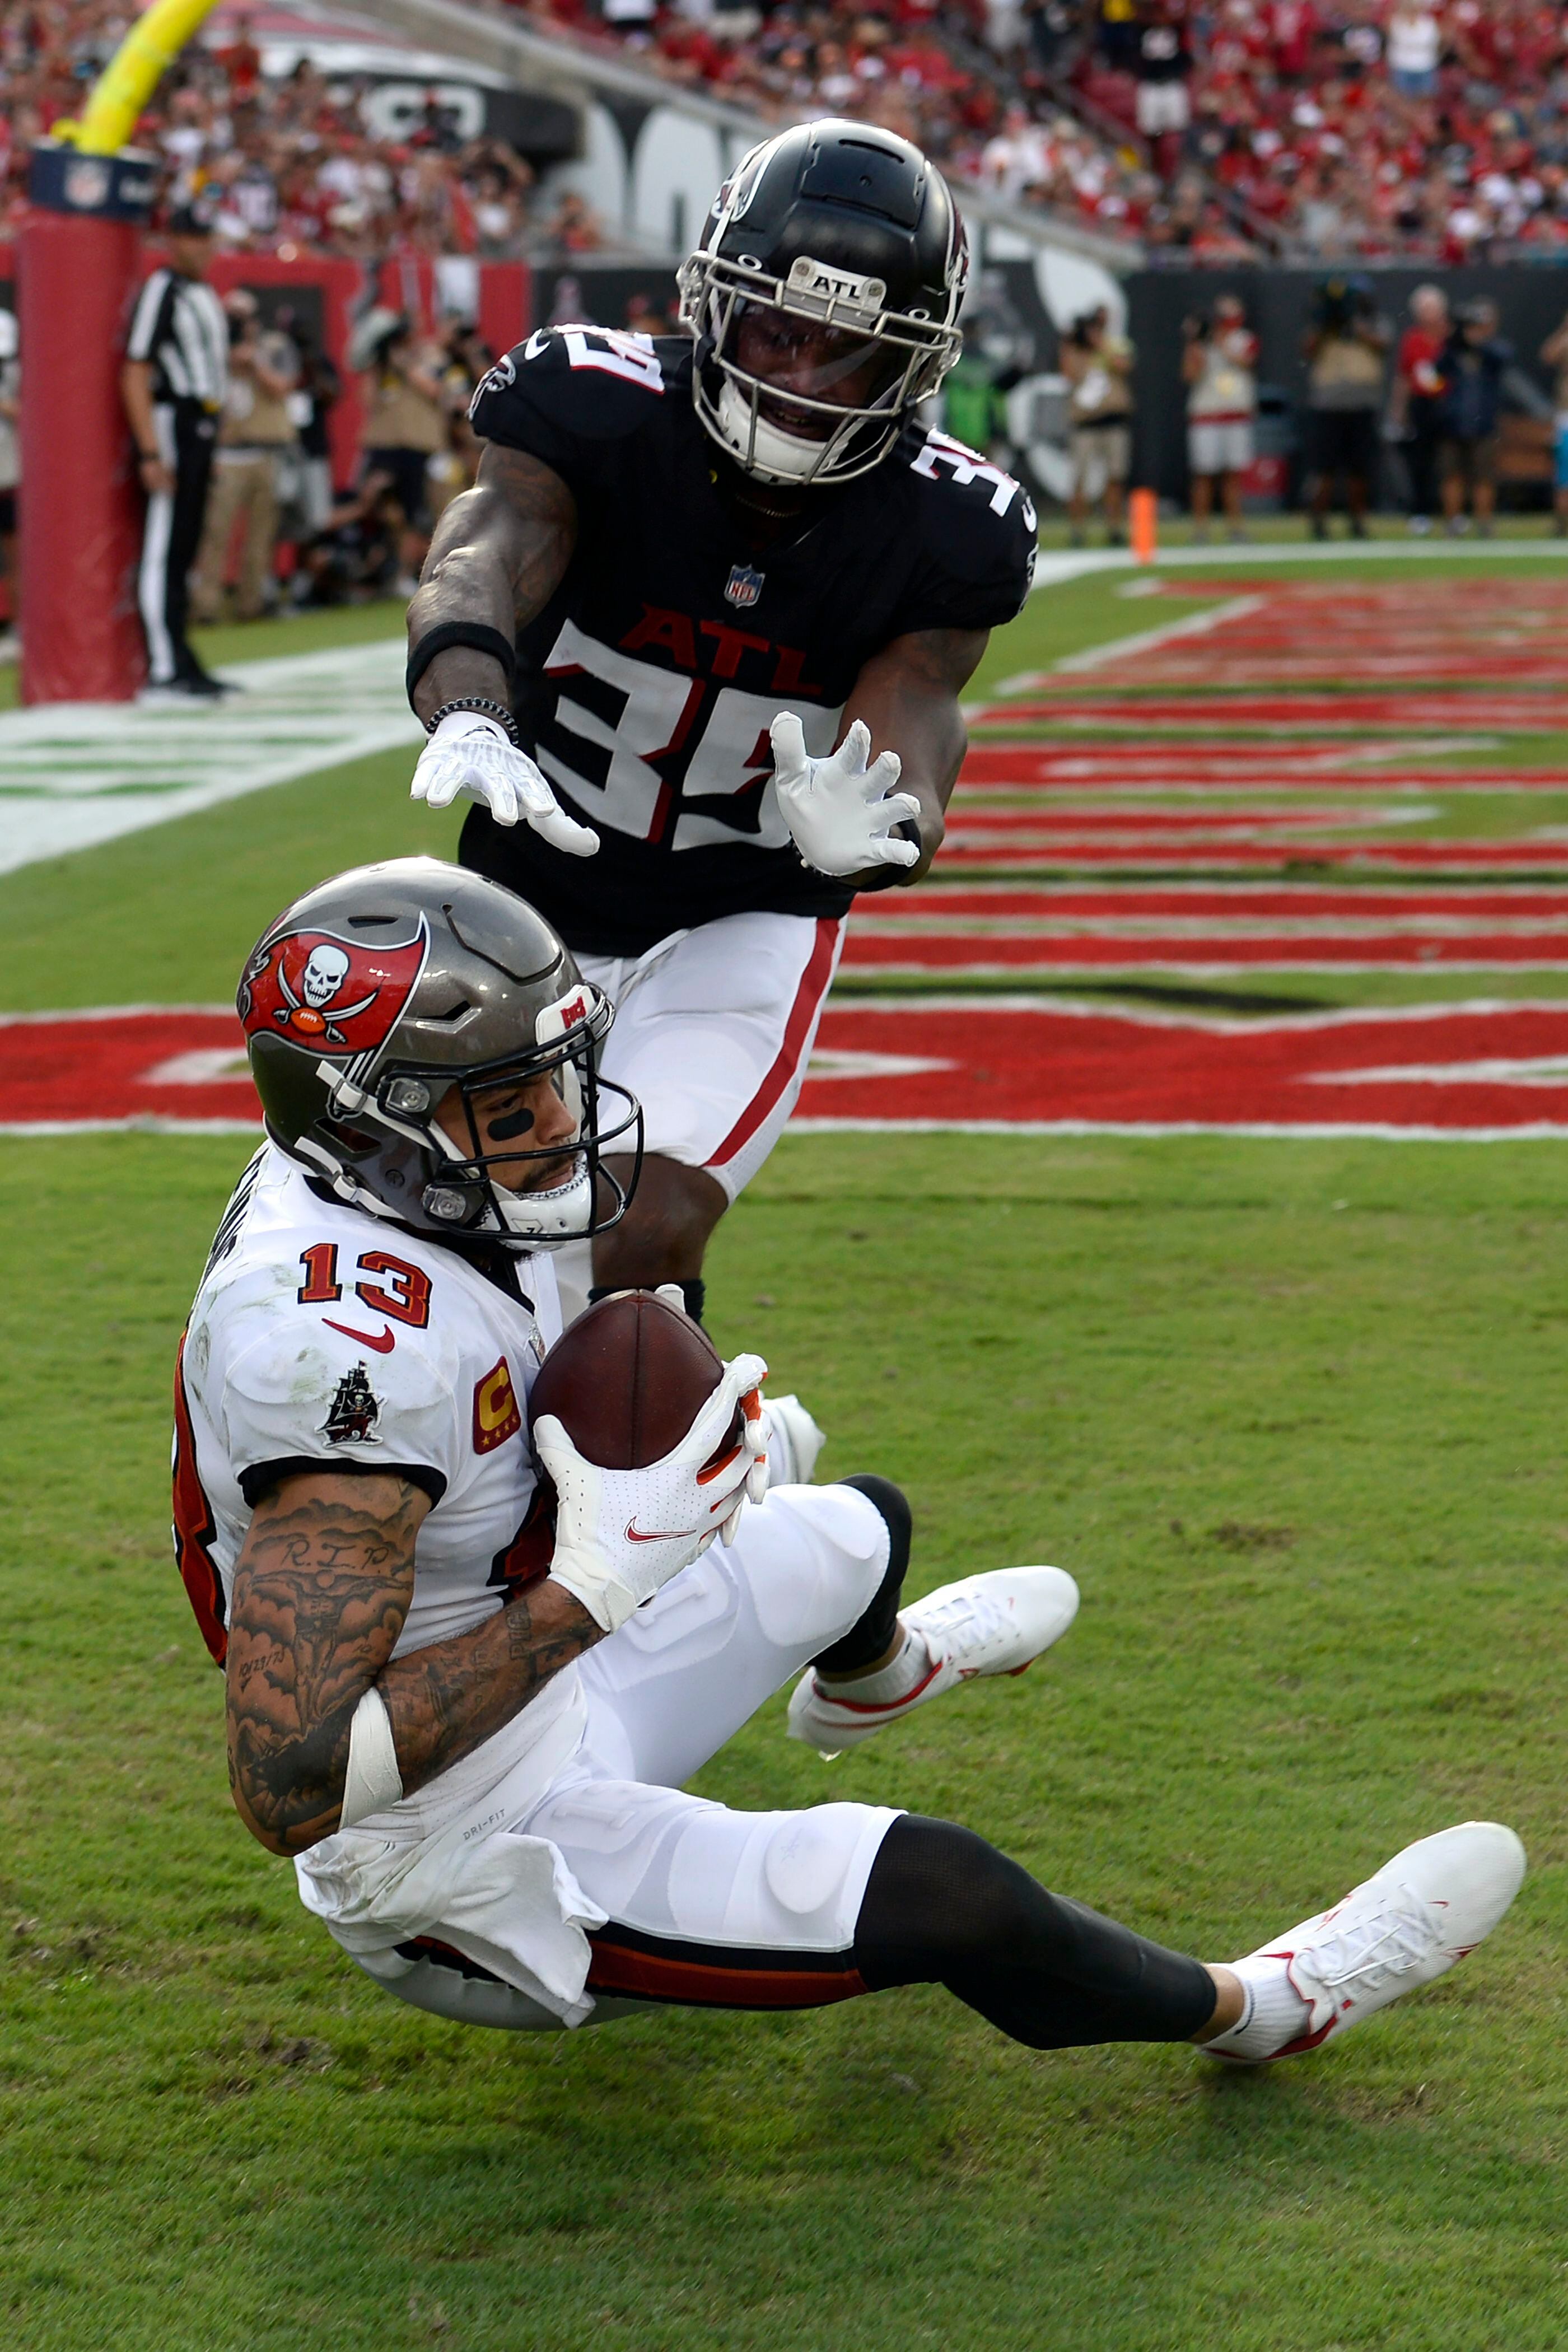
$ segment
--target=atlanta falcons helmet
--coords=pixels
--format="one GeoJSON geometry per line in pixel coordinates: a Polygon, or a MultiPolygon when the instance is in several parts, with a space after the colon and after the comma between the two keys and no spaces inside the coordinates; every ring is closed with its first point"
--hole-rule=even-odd
{"type": "Polygon", "coordinates": [[[694,402],[705,429],[749,475],[774,483],[829,486],[866,473],[887,455],[913,408],[936,390],[962,351],[957,321],[967,275],[966,236],[945,180],[911,143],[882,129],[840,120],[799,124],[752,148],[718,194],[700,247],[680,268],[681,320],[695,335],[694,402]]]}
{"type": "Polygon", "coordinates": [[[357,867],[307,892],[271,924],[247,961],[237,1000],[254,1078],[271,1139],[353,1208],[455,1246],[486,1238],[525,1252],[605,1230],[624,1213],[642,1160],[642,1114],[633,1097],[597,1073],[597,1049],[614,1017],[607,998],[583,977],[558,935],[531,906],[497,882],[431,857],[414,857],[357,867]],[[531,1148],[521,1139],[532,1121],[523,1110],[503,1151],[482,1151],[474,1104],[483,1091],[549,1076],[577,1123],[574,1141],[531,1148]],[[541,1162],[539,1188],[515,1191],[492,1176],[495,1163],[541,1162]],[[624,1187],[601,1162],[607,1147],[635,1157],[631,1181],[624,1187]],[[455,1092],[457,1106],[467,1145],[455,1141],[436,1112],[455,1092]]]}

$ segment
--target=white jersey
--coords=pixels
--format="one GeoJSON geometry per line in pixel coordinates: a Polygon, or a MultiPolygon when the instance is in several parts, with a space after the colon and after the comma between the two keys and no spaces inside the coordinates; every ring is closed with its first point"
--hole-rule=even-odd
{"type": "MultiPolygon", "coordinates": [[[[270,1144],[247,1167],[222,1221],[182,1347],[175,1397],[174,1531],[178,1562],[209,1649],[223,1658],[235,1567],[256,1497],[281,1469],[355,1465],[403,1474],[433,1497],[417,1536],[413,1598],[395,1656],[468,1631],[501,1606],[507,1590],[547,1568],[552,1538],[540,1508],[526,1426],[526,1398],[540,1360],[561,1328],[553,1267],[542,1254],[516,1260],[520,1301],[452,1252],[317,1196],[303,1170],[270,1144]]],[[[561,1674],[527,1711],[531,1732],[573,1697],[575,1675],[561,1674]]]]}

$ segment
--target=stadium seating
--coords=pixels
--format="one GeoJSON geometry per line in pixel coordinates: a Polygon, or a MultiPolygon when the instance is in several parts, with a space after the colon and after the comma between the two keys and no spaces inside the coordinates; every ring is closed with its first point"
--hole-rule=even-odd
{"type": "Polygon", "coordinates": [[[531,19],[579,37],[619,37],[661,72],[705,83],[767,115],[829,109],[861,113],[919,140],[957,174],[1203,261],[1273,252],[1332,258],[1406,256],[1449,262],[1551,251],[1568,241],[1568,18],[1546,0],[1195,0],[1170,8],[1115,0],[832,0],[830,5],[719,10],[700,21],[655,9],[652,0],[605,0],[615,29],[575,0],[524,0],[531,19]],[[1193,59],[1190,130],[1149,148],[1135,133],[1135,50],[1141,20],[1183,15],[1193,59]]]}
{"type": "MultiPolygon", "coordinates": [[[[263,78],[259,50],[242,23],[233,36],[188,49],[138,125],[137,143],[163,155],[168,201],[199,197],[211,214],[220,247],[237,252],[322,255],[365,260],[466,253],[489,260],[579,253],[599,243],[598,227],[572,198],[550,211],[533,205],[531,170],[513,151],[493,139],[462,140],[447,110],[432,101],[407,138],[395,142],[370,137],[354,104],[334,97],[322,75],[306,61],[281,83],[263,78]]],[[[136,10],[122,0],[0,0],[0,235],[13,227],[25,201],[27,154],[57,121],[79,112],[88,86],[116,48],[136,10]]]]}
{"type": "MultiPolygon", "coordinates": [[[[1005,0],[787,0],[771,6],[619,0],[512,0],[531,28],[571,44],[616,49],[673,82],[701,87],[770,121],[827,111],[859,115],[914,138],[962,181],[1201,262],[1286,253],[1328,259],[1411,256],[1448,262],[1550,252],[1568,242],[1568,16],[1543,0],[1191,0],[1183,21],[1191,56],[1189,129],[1146,142],[1136,132],[1137,47],[1142,24],[1179,14],[1158,1],[1005,0]]],[[[214,207],[221,242],[239,252],[307,250],[362,259],[402,253],[558,256],[595,249],[602,231],[575,197],[552,207],[535,202],[529,165],[493,141],[461,141],[437,105],[403,142],[378,142],[308,63],[281,84],[264,80],[255,43],[243,29],[190,55],[162,89],[138,136],[166,157],[171,194],[202,194],[214,207]]],[[[20,206],[30,144],[70,112],[125,29],[128,0],[0,0],[0,184],[8,217],[20,206]]]]}

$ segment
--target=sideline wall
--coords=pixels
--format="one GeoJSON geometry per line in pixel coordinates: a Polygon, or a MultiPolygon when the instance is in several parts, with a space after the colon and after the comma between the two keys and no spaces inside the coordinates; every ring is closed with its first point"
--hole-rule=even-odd
{"type": "MultiPolygon", "coordinates": [[[[285,259],[273,256],[220,254],[214,257],[209,278],[220,295],[240,285],[255,292],[266,320],[284,308],[292,308],[315,332],[343,376],[343,393],[329,421],[335,481],[341,488],[353,479],[357,465],[360,428],[364,410],[363,384],[346,369],[346,350],[353,318],[370,298],[414,316],[427,329],[451,308],[471,309],[491,347],[500,354],[521,340],[533,325],[534,283],[529,265],[415,257],[386,262],[374,268],[373,287],[366,264],[332,257],[285,259]]],[[[0,240],[0,307],[15,308],[15,248],[0,240]]],[[[147,241],[144,269],[150,274],[163,257],[157,240],[147,241]]]]}

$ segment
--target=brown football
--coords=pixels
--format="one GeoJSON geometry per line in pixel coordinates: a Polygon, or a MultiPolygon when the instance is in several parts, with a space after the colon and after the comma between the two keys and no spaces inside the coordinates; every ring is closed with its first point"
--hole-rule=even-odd
{"type": "Polygon", "coordinates": [[[663,1457],[681,1440],[721,1377],[721,1360],[701,1327],[648,1290],[631,1290],[597,1301],[573,1323],[544,1357],[529,1396],[531,1423],[546,1413],[557,1416],[580,1453],[602,1468],[639,1469],[663,1457]]]}

